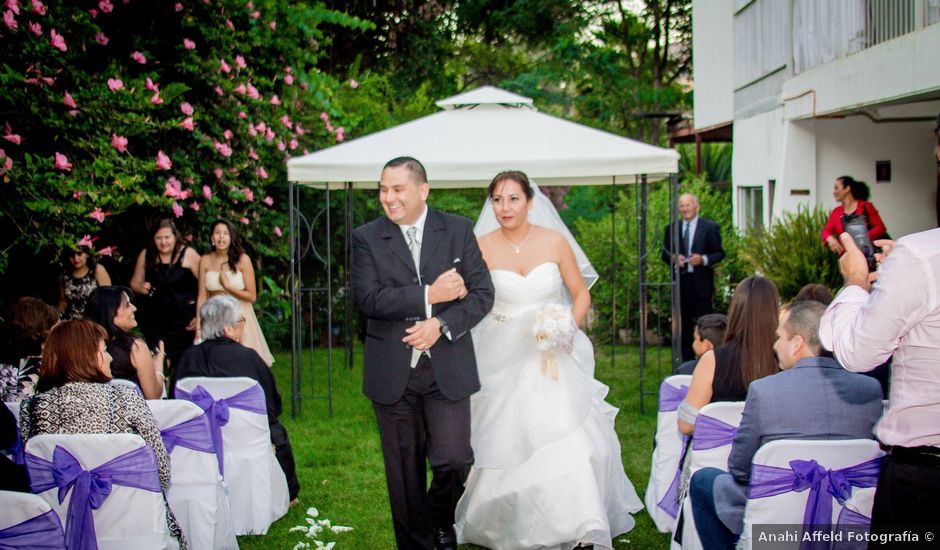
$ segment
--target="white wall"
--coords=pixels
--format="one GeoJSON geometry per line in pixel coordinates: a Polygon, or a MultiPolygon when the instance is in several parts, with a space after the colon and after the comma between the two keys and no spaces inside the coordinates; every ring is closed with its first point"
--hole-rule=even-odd
{"type": "Polygon", "coordinates": [[[697,129],[705,128],[729,122],[733,119],[733,77],[734,67],[733,44],[733,0],[694,0],[693,5],[693,73],[695,85],[694,90],[694,122],[697,129]]]}
{"type": "Polygon", "coordinates": [[[779,180],[783,125],[782,108],[748,118],[735,120],[734,125],[732,164],[732,178],[735,190],[732,194],[735,224],[739,222],[737,187],[763,187],[765,200],[765,226],[768,222],[768,188],[767,184],[769,180],[779,180]]]}
{"type": "Polygon", "coordinates": [[[936,165],[933,155],[934,143],[932,122],[876,124],[863,117],[850,117],[843,119],[816,120],[816,187],[819,204],[829,207],[836,206],[830,194],[834,179],[842,175],[849,175],[868,183],[872,191],[872,201],[884,220],[888,230],[893,238],[936,227],[938,223],[936,215],[936,165]],[[891,160],[892,183],[875,184],[875,161],[891,160]]]}

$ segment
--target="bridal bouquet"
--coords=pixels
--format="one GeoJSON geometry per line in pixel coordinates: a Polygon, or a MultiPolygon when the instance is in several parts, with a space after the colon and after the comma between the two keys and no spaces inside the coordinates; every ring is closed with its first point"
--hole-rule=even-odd
{"type": "Polygon", "coordinates": [[[571,352],[571,343],[577,330],[570,307],[560,304],[551,304],[536,313],[532,328],[532,332],[536,340],[536,347],[543,353],[542,374],[550,373],[552,378],[557,380],[558,376],[556,350],[559,346],[566,352],[571,352]]]}

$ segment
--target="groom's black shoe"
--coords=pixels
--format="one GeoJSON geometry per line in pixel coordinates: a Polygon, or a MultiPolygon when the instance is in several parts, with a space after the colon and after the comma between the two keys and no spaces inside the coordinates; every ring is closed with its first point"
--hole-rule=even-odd
{"type": "Polygon", "coordinates": [[[448,527],[446,528],[439,528],[435,529],[435,550],[457,550],[457,544],[455,531],[453,527],[448,527]]]}

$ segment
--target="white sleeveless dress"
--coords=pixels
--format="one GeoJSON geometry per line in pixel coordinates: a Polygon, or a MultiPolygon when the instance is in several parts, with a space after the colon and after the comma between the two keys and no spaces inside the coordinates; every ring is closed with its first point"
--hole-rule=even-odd
{"type": "MultiPolygon", "coordinates": [[[[274,360],[261,329],[251,303],[243,300],[239,300],[242,307],[243,314],[246,320],[243,334],[240,343],[245,346],[255,350],[269,367],[273,364],[274,360]]],[[[205,285],[209,295],[227,294],[219,282],[220,272],[216,271],[207,271],[205,275],[205,285]]],[[[244,290],[245,284],[242,271],[233,272],[226,270],[225,275],[229,285],[239,290],[244,290]]]]}
{"type": "Polygon", "coordinates": [[[482,388],[471,399],[471,440],[475,461],[456,511],[458,542],[473,543],[493,549],[548,549],[567,550],[579,544],[593,545],[596,550],[613,548],[613,538],[632,529],[636,523],[631,515],[644,507],[623,469],[620,444],[613,426],[618,410],[604,401],[609,388],[594,379],[593,345],[582,331],[576,333],[571,354],[557,350],[558,379],[542,373],[542,355],[531,332],[536,312],[549,304],[562,302],[563,281],[557,264],[549,262],[536,266],[526,277],[504,269],[490,271],[496,292],[493,311],[472,330],[482,388]]]}

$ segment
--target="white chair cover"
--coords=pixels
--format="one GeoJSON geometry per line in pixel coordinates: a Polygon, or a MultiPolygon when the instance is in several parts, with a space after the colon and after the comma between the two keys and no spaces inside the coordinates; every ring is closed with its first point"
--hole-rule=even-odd
{"type": "MultiPolygon", "coordinates": [[[[114,483],[105,501],[93,514],[98,550],[124,550],[130,548],[179,550],[178,541],[171,536],[167,523],[166,504],[162,493],[128,487],[114,483]]],[[[132,434],[47,434],[33,437],[26,444],[26,452],[51,462],[56,447],[61,446],[77,459],[85,470],[89,471],[109,461],[146,445],[140,436],[132,434]]],[[[58,488],[54,487],[39,494],[58,514],[64,528],[68,529],[66,518],[73,490],[68,493],[60,505],[57,496],[58,488]]]]}
{"type": "Polygon", "coordinates": [[[108,383],[112,385],[119,386],[127,387],[135,390],[139,395],[143,395],[141,388],[137,384],[130,380],[118,378],[112,378],[108,383]]]}
{"type": "MultiPolygon", "coordinates": [[[[222,481],[215,453],[195,450],[184,445],[175,445],[170,453],[171,459],[171,485],[166,497],[191,548],[223,550],[239,549],[232,523],[227,491],[222,481]]],[[[171,429],[204,414],[203,410],[193,403],[183,400],[148,400],[147,404],[152,412],[161,431],[171,429]]],[[[207,423],[197,436],[203,441],[211,441],[211,434],[207,423]]]]}
{"type": "MultiPolygon", "coordinates": [[[[265,534],[272,523],[287,513],[289,502],[288,490],[286,478],[274,454],[266,414],[258,414],[233,407],[229,409],[229,421],[222,429],[224,453],[224,476],[228,490],[233,525],[237,535],[265,534]]],[[[201,377],[190,377],[178,381],[176,388],[192,393],[199,385],[208,391],[215,400],[229,398],[257,385],[257,381],[244,377],[221,378],[201,377]]]]}
{"type": "Polygon", "coordinates": [[[660,386],[660,402],[650,476],[644,499],[646,509],[660,532],[667,532],[672,530],[675,524],[675,518],[659,506],[675,477],[683,446],[683,438],[677,427],[677,413],[675,407],[675,399],[683,387],[687,389],[691,382],[691,375],[673,375],[666,378],[660,386]],[[668,396],[674,398],[664,400],[661,396],[668,396]]]}
{"type": "Polygon", "coordinates": [[[0,548],[21,548],[25,550],[35,548],[53,548],[60,549],[65,547],[65,541],[61,523],[54,512],[49,518],[38,519],[52,510],[51,506],[39,496],[27,493],[7,491],[0,491],[0,548]],[[44,525],[48,527],[42,531],[38,538],[44,539],[41,546],[36,540],[26,541],[12,537],[7,537],[3,533],[11,528],[31,520],[38,524],[30,530],[33,530],[44,525]]]}
{"type": "MultiPolygon", "coordinates": [[[[815,460],[821,466],[829,470],[841,469],[861,464],[884,455],[876,440],[828,440],[820,441],[798,440],[778,440],[763,445],[754,456],[752,463],[789,469],[791,460],[815,460]]],[[[810,491],[806,490],[801,492],[789,491],[778,495],[753,499],[749,498],[745,509],[743,530],[737,548],[749,550],[752,546],[752,526],[756,524],[793,524],[798,526],[802,524],[807,501],[810,491]]],[[[832,499],[832,524],[836,525],[843,507],[870,519],[875,488],[853,487],[851,497],[842,506],[836,499],[832,499]]]]}
{"type": "MultiPolygon", "coordinates": [[[[697,445],[695,439],[697,435],[702,439],[700,432],[710,421],[705,418],[717,420],[736,429],[740,424],[744,407],[744,402],[720,402],[710,403],[701,408],[695,424],[696,428],[692,444],[689,451],[689,477],[700,469],[707,467],[713,467],[728,471],[728,459],[731,448],[731,441],[719,431],[712,430],[708,435],[714,447],[707,445],[697,445]],[[697,447],[712,447],[706,449],[697,447]]],[[[682,530],[682,540],[681,549],[686,550],[704,550],[696,530],[690,500],[686,494],[682,502],[682,514],[684,518],[682,530]]],[[[719,426],[725,427],[720,424],[712,423],[710,427],[719,426]]],[[[733,439],[733,435],[729,433],[726,435],[733,439]]]]}

